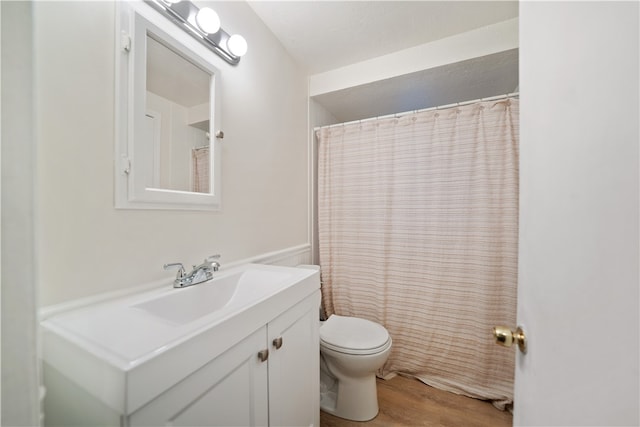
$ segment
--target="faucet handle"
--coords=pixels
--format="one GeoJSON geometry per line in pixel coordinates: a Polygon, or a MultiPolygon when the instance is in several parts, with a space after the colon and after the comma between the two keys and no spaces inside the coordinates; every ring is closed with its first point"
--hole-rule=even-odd
{"type": "Polygon", "coordinates": [[[220,258],[220,254],[215,254],[217,255],[212,255],[204,259],[204,264],[208,265],[209,268],[213,269],[213,271],[218,271],[220,264],[216,261],[220,258]]]}
{"type": "Polygon", "coordinates": [[[170,263],[168,264],[164,264],[163,268],[166,270],[177,268],[178,270],[177,275],[176,273],[176,278],[183,278],[186,276],[186,272],[182,263],[170,263]]]}

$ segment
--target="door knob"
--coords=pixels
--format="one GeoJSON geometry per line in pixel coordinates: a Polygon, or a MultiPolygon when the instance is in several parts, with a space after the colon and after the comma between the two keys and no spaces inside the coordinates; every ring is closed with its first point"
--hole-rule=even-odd
{"type": "Polygon", "coordinates": [[[508,327],[502,326],[497,326],[493,328],[493,334],[497,345],[498,344],[507,347],[509,347],[515,342],[522,353],[526,353],[527,347],[526,335],[519,325],[514,333],[508,327]]]}
{"type": "Polygon", "coordinates": [[[279,338],[275,338],[272,342],[273,345],[276,349],[280,349],[283,343],[283,341],[282,337],[277,337],[279,338]]]}

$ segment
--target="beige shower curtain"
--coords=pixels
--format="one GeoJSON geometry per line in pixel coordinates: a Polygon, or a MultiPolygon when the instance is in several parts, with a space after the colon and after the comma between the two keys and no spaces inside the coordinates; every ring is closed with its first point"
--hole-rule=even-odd
{"type": "Polygon", "coordinates": [[[209,185],[210,181],[210,149],[208,145],[204,147],[201,147],[192,149],[192,161],[193,175],[192,192],[209,193],[210,191],[209,185]]]}
{"type": "Polygon", "coordinates": [[[392,353],[378,375],[388,379],[398,373],[413,376],[432,386],[473,397],[492,400],[500,409],[513,400],[514,350],[494,345],[491,332],[494,325],[516,325],[516,301],[518,214],[518,99],[509,98],[446,109],[413,113],[397,118],[387,118],[320,129],[317,133],[319,139],[318,192],[320,260],[322,276],[323,305],[326,313],[361,317],[382,323],[393,338],[392,353]]]}

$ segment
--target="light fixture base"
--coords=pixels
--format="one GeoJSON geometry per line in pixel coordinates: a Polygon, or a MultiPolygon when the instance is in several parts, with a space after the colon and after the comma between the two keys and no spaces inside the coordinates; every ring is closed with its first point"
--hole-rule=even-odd
{"type": "Polygon", "coordinates": [[[183,29],[187,27],[187,32],[195,39],[222,58],[228,63],[232,65],[237,65],[240,60],[240,56],[232,54],[226,46],[228,41],[231,36],[221,28],[213,34],[209,34],[201,30],[197,24],[196,17],[200,9],[188,0],[183,0],[177,3],[168,3],[162,0],[144,0],[144,2],[183,29]]]}

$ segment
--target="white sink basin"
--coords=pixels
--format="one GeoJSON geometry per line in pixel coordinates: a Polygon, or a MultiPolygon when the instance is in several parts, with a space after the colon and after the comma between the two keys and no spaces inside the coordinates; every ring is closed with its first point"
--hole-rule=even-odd
{"type": "Polygon", "coordinates": [[[46,363],[120,413],[132,413],[161,392],[204,365],[303,299],[320,291],[319,272],[307,269],[254,264],[246,264],[233,269],[219,272],[213,280],[181,289],[172,288],[169,279],[159,288],[116,299],[111,299],[46,316],[42,321],[43,358],[46,363]]]}
{"type": "Polygon", "coordinates": [[[43,326],[56,328],[79,345],[88,346],[112,359],[113,363],[127,369],[142,362],[191,337],[202,329],[219,325],[234,317],[238,313],[246,311],[275,295],[297,288],[296,284],[309,275],[309,271],[295,268],[248,264],[230,271],[219,272],[215,279],[185,288],[174,288],[168,285],[160,289],[117,300],[113,300],[60,314],[44,321],[43,326]]]}
{"type": "Polygon", "coordinates": [[[291,277],[291,273],[280,271],[247,270],[180,289],[176,289],[172,292],[160,297],[134,305],[133,307],[144,311],[155,316],[177,324],[185,324],[223,309],[234,307],[248,306],[276,290],[279,285],[291,277]]]}

